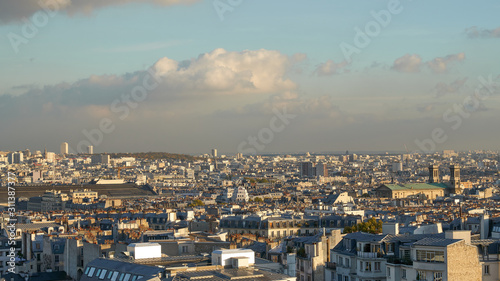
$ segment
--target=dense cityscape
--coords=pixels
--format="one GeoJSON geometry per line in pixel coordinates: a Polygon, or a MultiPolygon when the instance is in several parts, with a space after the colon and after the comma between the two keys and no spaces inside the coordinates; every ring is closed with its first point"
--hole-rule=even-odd
{"type": "Polygon", "coordinates": [[[500,155],[498,123],[500,119],[500,71],[498,60],[500,45],[499,2],[466,1],[360,0],[354,1],[246,0],[0,0],[0,281],[500,281],[500,155]]]}
{"type": "Polygon", "coordinates": [[[321,155],[307,153],[295,155],[219,155],[217,149],[195,156],[160,153],[93,154],[90,146],[87,154],[68,155],[68,143],[62,143],[60,152],[33,151],[0,152],[2,186],[9,186],[15,193],[4,189],[1,203],[5,206],[1,219],[2,241],[0,271],[6,280],[192,280],[196,279],[229,280],[236,277],[247,280],[497,280],[499,276],[500,222],[499,153],[491,151],[457,152],[450,150],[429,154],[407,153],[356,154],[352,153],[321,155]],[[15,202],[11,202],[8,195],[15,195],[15,202]]]}

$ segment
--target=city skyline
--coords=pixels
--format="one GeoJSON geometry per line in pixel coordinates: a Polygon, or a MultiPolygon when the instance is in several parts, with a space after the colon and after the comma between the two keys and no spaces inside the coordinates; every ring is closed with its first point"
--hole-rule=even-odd
{"type": "Polygon", "coordinates": [[[161,151],[190,154],[207,153],[215,146],[221,154],[253,154],[343,151],[394,151],[431,152],[447,149],[464,150],[486,149],[498,150],[496,123],[500,116],[498,97],[500,71],[493,62],[500,44],[500,26],[495,20],[500,4],[482,5],[462,1],[434,3],[431,13],[427,4],[411,1],[363,1],[363,5],[337,2],[304,4],[298,1],[181,1],[120,1],[76,3],[59,0],[36,2],[1,1],[0,34],[4,35],[0,44],[2,67],[0,71],[0,130],[5,133],[2,138],[2,150],[42,149],[45,144],[50,151],[59,152],[62,141],[69,143],[69,151],[85,152],[88,146],[94,146],[94,152],[161,151]]]}

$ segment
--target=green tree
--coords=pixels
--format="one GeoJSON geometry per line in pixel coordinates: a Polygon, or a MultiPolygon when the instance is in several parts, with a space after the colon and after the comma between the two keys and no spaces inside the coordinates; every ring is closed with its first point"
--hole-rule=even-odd
{"type": "Polygon", "coordinates": [[[257,197],[253,200],[256,202],[260,202],[258,203],[263,202],[263,199],[259,197],[257,197]]]}
{"type": "Polygon", "coordinates": [[[352,227],[348,226],[345,227],[343,232],[346,233],[351,233],[359,231],[364,232],[375,234],[383,232],[382,231],[382,222],[381,220],[377,220],[373,217],[368,220],[368,221],[357,224],[353,226],[352,227]]]}
{"type": "Polygon", "coordinates": [[[193,200],[191,204],[188,206],[192,207],[203,206],[205,205],[202,200],[196,199],[197,200],[193,200]]]}

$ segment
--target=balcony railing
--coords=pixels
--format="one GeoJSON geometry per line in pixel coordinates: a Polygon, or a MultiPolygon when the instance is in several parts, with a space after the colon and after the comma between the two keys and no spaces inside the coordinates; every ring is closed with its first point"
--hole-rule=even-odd
{"type": "Polygon", "coordinates": [[[413,261],[409,259],[404,259],[393,257],[389,257],[387,260],[388,263],[396,264],[413,265],[413,261]]]}

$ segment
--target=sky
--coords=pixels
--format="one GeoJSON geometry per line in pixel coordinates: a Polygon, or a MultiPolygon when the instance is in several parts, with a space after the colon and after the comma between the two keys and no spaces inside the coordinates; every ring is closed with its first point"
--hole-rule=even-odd
{"type": "Polygon", "coordinates": [[[405,151],[430,153],[446,149],[465,150],[485,149],[498,150],[500,110],[500,74],[498,52],[500,44],[499,2],[491,1],[479,5],[470,1],[444,1],[434,2],[422,1],[390,1],[202,0],[28,0],[18,1],[0,0],[0,151],[49,149],[58,153],[61,142],[69,142],[70,151],[83,152],[92,144],[96,153],[161,151],[192,154],[209,153],[211,148],[218,148],[219,154],[314,153],[341,151],[405,151]]]}

